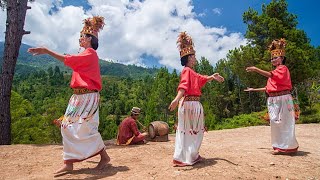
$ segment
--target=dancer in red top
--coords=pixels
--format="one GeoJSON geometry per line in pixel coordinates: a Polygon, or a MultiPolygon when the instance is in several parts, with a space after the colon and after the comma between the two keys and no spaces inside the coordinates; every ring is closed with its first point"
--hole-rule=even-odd
{"type": "Polygon", "coordinates": [[[274,148],[273,154],[293,153],[297,151],[299,146],[295,136],[295,116],[293,98],[292,100],[291,91],[292,87],[290,74],[289,70],[285,65],[286,58],[285,55],[285,48],[286,42],[283,38],[278,40],[274,40],[269,47],[271,54],[271,62],[275,69],[269,72],[260,69],[254,66],[246,68],[247,72],[256,72],[268,78],[266,87],[262,88],[248,88],[244,91],[266,91],[269,97],[267,101],[268,105],[268,111],[270,119],[271,133],[271,139],[273,150],[274,148]]]}
{"type": "Polygon", "coordinates": [[[217,73],[209,76],[196,73],[193,68],[197,61],[195,57],[195,51],[193,48],[193,43],[191,37],[184,32],[179,35],[177,43],[180,50],[181,65],[185,66],[181,73],[179,85],[177,89],[178,92],[174,100],[170,104],[169,108],[172,112],[176,108],[179,102],[178,115],[178,125],[176,130],[175,149],[173,158],[173,162],[174,166],[181,166],[192,165],[202,159],[199,154],[199,150],[202,142],[203,136],[205,130],[204,123],[204,115],[203,108],[200,102],[199,102],[201,94],[201,89],[206,83],[210,81],[215,80],[219,82],[223,82],[224,78],[217,73]]]}
{"type": "Polygon", "coordinates": [[[63,139],[63,152],[64,166],[57,170],[56,173],[73,170],[73,163],[76,162],[82,161],[96,155],[100,154],[101,159],[96,168],[99,169],[103,169],[110,160],[110,158],[106,152],[104,143],[98,130],[99,120],[99,105],[100,97],[99,92],[102,87],[99,64],[99,59],[96,50],[98,47],[98,31],[104,27],[104,17],[94,16],[96,17],[84,19],[84,26],[80,34],[79,42],[81,47],[85,48],[84,51],[76,55],[62,55],[43,47],[33,48],[27,50],[34,55],[47,54],[62,62],[73,70],[70,86],[74,90],[74,94],[71,97],[64,116],[57,121],[61,128],[61,132],[63,139]]]}

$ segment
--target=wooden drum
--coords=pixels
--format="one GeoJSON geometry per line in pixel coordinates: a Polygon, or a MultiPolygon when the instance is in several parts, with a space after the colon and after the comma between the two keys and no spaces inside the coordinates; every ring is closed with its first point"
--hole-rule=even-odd
{"type": "Polygon", "coordinates": [[[149,132],[149,135],[151,139],[153,139],[157,136],[161,136],[168,135],[169,133],[169,127],[167,123],[162,121],[155,121],[150,123],[148,128],[149,132]]]}

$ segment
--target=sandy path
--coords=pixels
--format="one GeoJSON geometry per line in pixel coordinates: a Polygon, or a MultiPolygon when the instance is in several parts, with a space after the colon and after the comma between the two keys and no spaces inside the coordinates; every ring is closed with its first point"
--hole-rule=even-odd
{"type": "Polygon", "coordinates": [[[270,127],[266,126],[261,126],[215,131],[211,131],[205,134],[200,153],[206,159],[192,167],[172,167],[171,163],[174,149],[174,135],[170,135],[170,142],[150,142],[145,145],[126,147],[120,147],[116,146],[110,141],[106,141],[107,147],[107,151],[111,158],[110,165],[103,170],[91,170],[99,162],[99,157],[95,157],[83,162],[76,163],[72,173],[65,173],[58,176],[54,176],[53,172],[62,165],[62,145],[22,145],[0,146],[0,179],[113,179],[190,179],[289,179],[320,179],[320,124],[300,124],[296,126],[296,135],[300,146],[299,151],[295,156],[278,155],[276,156],[270,154],[271,150],[270,139],[270,127]]]}

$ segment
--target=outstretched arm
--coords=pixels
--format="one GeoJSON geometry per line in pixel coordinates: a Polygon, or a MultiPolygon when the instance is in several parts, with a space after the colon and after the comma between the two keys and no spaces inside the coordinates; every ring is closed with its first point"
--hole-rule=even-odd
{"type": "Polygon", "coordinates": [[[34,55],[48,54],[49,55],[62,62],[64,62],[65,56],[66,55],[62,55],[48,49],[44,47],[39,47],[35,48],[30,48],[29,47],[28,52],[34,55]]]}
{"type": "Polygon", "coordinates": [[[207,81],[209,82],[213,80],[215,80],[221,83],[222,81],[223,83],[224,79],[219,73],[214,73],[213,75],[209,76],[207,76],[207,81]]]}
{"type": "Polygon", "coordinates": [[[184,95],[185,91],[184,89],[179,89],[179,90],[174,100],[173,100],[168,108],[170,111],[173,111],[176,107],[178,105],[179,101],[183,95],[184,95]]]}
{"type": "Polygon", "coordinates": [[[262,70],[254,66],[250,66],[252,67],[247,67],[246,70],[248,72],[256,72],[264,76],[269,78],[270,76],[271,78],[272,74],[270,72],[262,70]]]}
{"type": "Polygon", "coordinates": [[[243,91],[250,92],[255,91],[253,92],[262,91],[266,91],[266,88],[252,88],[249,87],[243,91]]]}

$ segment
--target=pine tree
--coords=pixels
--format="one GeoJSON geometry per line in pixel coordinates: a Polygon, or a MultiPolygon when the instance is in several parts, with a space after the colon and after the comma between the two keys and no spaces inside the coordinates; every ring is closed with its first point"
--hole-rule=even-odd
{"type": "Polygon", "coordinates": [[[9,144],[11,143],[11,125],[10,104],[10,100],[11,94],[12,84],[16,63],[19,53],[19,49],[21,44],[22,36],[29,33],[31,33],[23,30],[25,19],[27,9],[31,9],[27,5],[28,0],[1,0],[0,3],[1,7],[6,7],[7,12],[7,16],[5,38],[5,45],[3,59],[1,80],[0,81],[0,141],[0,145],[9,144]]]}

